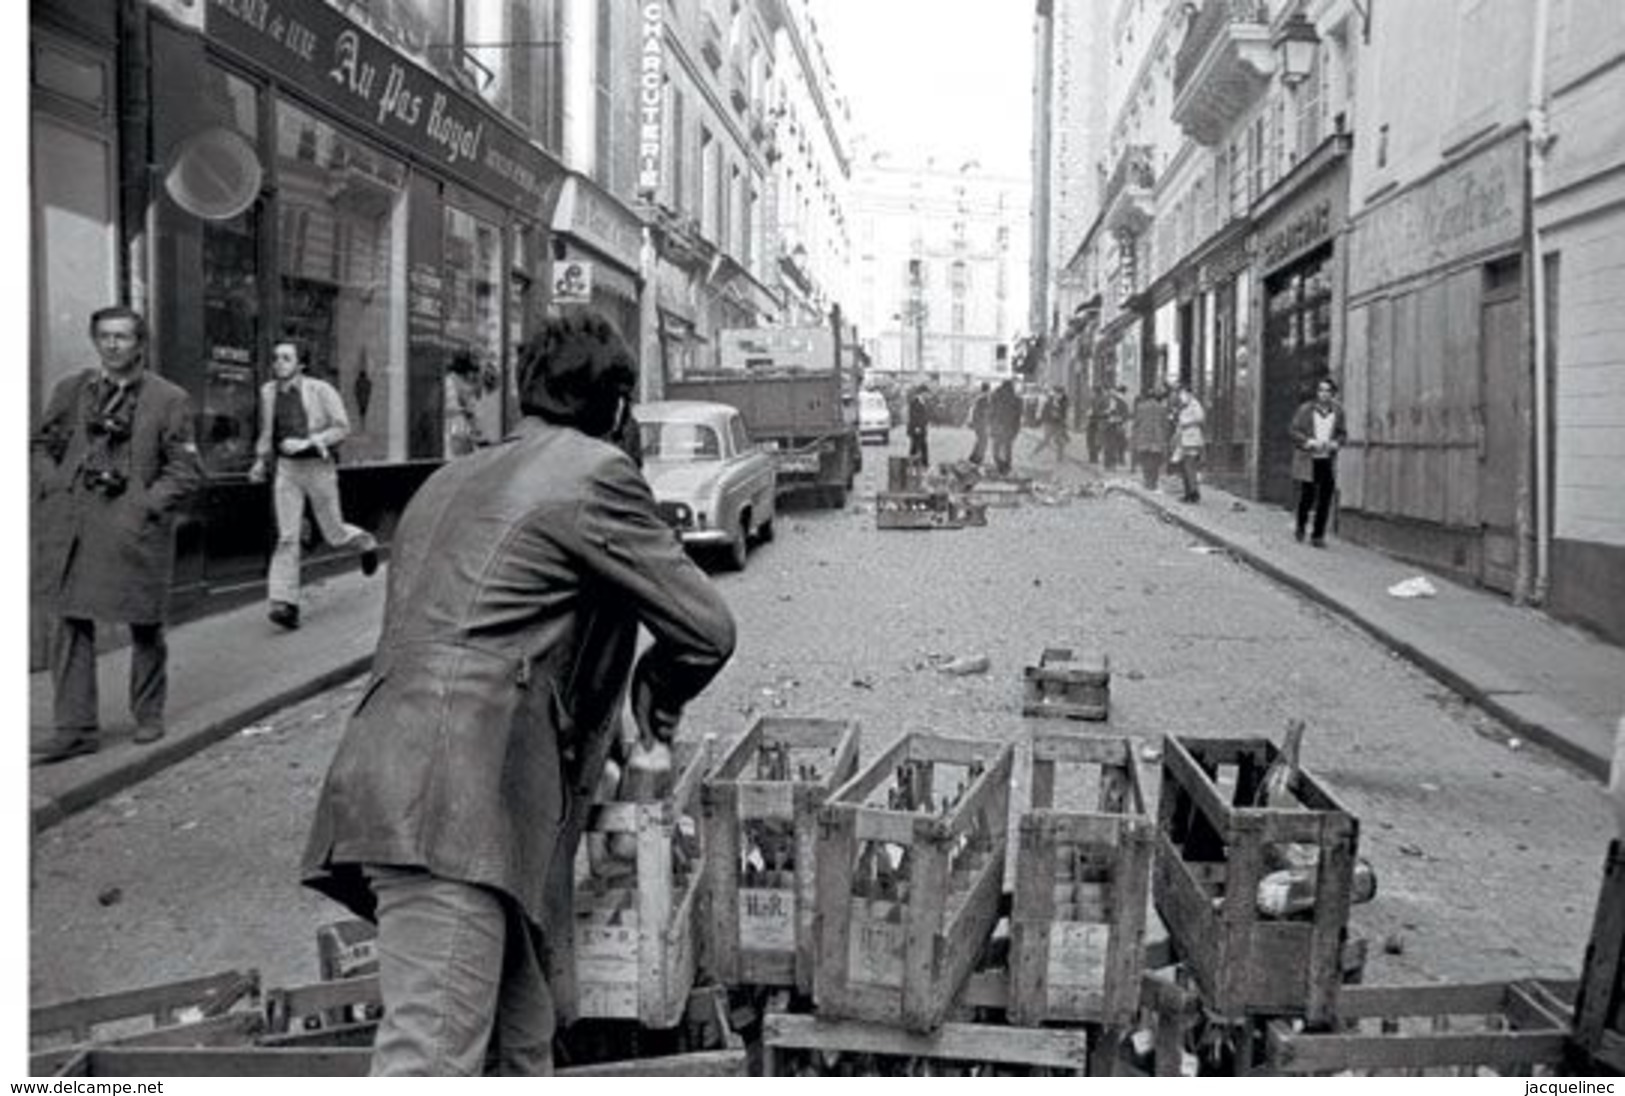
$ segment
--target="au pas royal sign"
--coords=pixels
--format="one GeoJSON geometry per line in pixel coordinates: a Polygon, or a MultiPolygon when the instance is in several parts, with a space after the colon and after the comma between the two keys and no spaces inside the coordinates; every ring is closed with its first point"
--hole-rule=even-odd
{"type": "Polygon", "coordinates": [[[208,0],[207,36],[265,65],[354,122],[383,132],[479,187],[524,209],[545,206],[562,170],[522,135],[424,69],[402,57],[321,0],[208,0]]]}

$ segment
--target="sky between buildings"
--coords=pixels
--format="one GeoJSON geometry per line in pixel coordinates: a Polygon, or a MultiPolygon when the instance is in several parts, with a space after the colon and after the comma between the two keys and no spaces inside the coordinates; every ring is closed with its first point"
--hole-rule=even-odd
{"type": "Polygon", "coordinates": [[[990,174],[1029,176],[1032,90],[1032,5],[1014,0],[813,0],[812,7],[837,82],[852,104],[854,130],[868,135],[869,150],[885,148],[905,162],[935,156],[939,163],[977,160],[990,174]]]}

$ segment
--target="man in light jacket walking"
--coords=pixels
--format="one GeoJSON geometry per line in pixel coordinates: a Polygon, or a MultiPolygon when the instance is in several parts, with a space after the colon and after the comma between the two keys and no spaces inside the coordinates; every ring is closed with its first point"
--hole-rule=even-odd
{"type": "Polygon", "coordinates": [[[336,448],[348,435],[349,423],[340,394],[331,384],[305,375],[306,355],[301,343],[284,339],[273,346],[272,367],[275,379],[262,387],[260,395],[260,423],[255,462],[248,475],[251,483],[265,480],[268,461],[275,459],[273,496],[278,535],[268,574],[269,620],[289,630],[299,628],[301,537],[303,513],[308,499],[322,537],[331,545],[360,552],[362,573],[371,576],[378,567],[377,543],[372,534],[342,520],[336,468],[336,448]]]}

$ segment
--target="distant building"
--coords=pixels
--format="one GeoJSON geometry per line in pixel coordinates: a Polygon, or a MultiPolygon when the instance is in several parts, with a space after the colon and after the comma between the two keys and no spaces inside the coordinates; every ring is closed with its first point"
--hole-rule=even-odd
{"type": "Polygon", "coordinates": [[[853,313],[876,371],[956,384],[1009,374],[1009,346],[1017,329],[1015,313],[1026,300],[1026,240],[1028,180],[988,173],[978,162],[895,164],[884,151],[860,156],[854,175],[852,198],[856,281],[853,313]]]}

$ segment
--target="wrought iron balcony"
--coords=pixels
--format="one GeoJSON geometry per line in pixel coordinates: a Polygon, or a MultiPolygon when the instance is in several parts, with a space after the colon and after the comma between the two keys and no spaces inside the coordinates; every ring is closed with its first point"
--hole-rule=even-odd
{"type": "Polygon", "coordinates": [[[1103,227],[1110,231],[1141,232],[1153,216],[1152,193],[1155,183],[1152,146],[1131,145],[1125,147],[1118,158],[1103,195],[1103,227]]]}
{"type": "Polygon", "coordinates": [[[701,53],[713,71],[720,71],[723,59],[722,30],[715,17],[710,11],[703,11],[699,23],[699,32],[701,53]]]}
{"type": "Polygon", "coordinates": [[[1175,58],[1173,118],[1190,138],[1210,148],[1221,141],[1224,134],[1266,88],[1274,67],[1268,6],[1264,0],[1206,0],[1190,26],[1175,58]]]}

